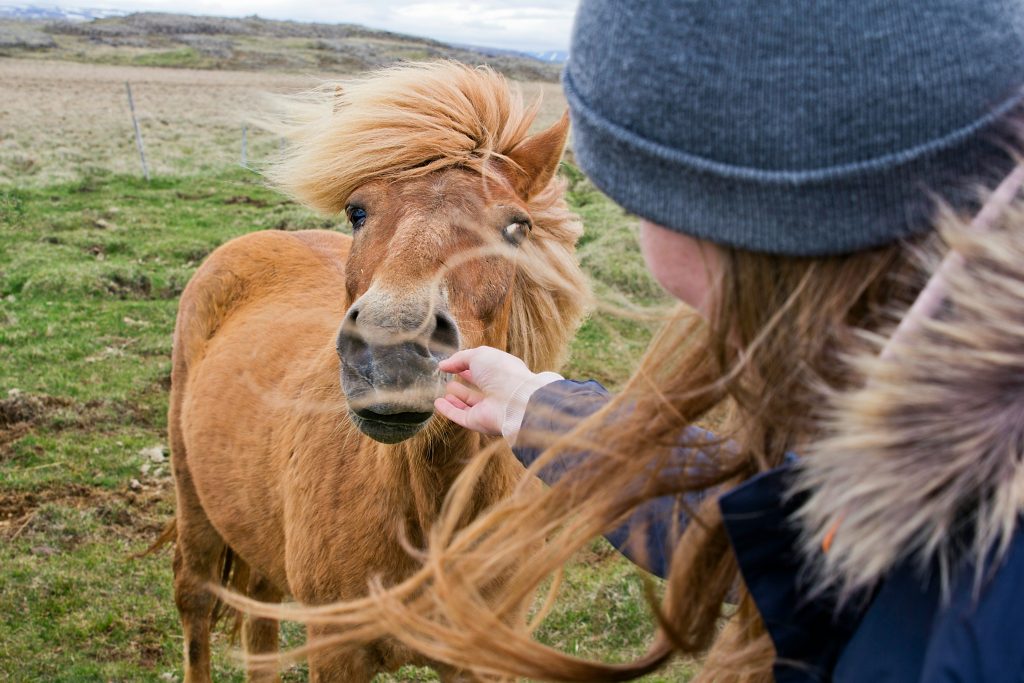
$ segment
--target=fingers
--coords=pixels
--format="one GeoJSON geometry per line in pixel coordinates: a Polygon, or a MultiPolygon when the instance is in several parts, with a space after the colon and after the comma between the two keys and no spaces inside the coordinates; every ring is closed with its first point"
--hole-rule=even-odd
{"type": "Polygon", "coordinates": [[[471,360],[477,353],[481,347],[466,349],[457,352],[448,358],[440,361],[438,366],[441,371],[454,374],[462,373],[469,370],[471,360]]]}
{"type": "Polygon", "coordinates": [[[454,404],[447,395],[445,398],[439,398],[435,399],[434,404],[435,408],[439,413],[453,422],[463,427],[468,427],[468,409],[460,400],[459,403],[464,407],[454,404]]]}
{"type": "Polygon", "coordinates": [[[467,410],[471,407],[467,404],[456,397],[450,394],[449,394],[444,397],[448,402],[460,409],[467,410]]]}
{"type": "Polygon", "coordinates": [[[440,361],[438,366],[441,371],[456,374],[468,372],[473,361],[487,359],[491,365],[500,357],[513,357],[502,351],[485,345],[459,351],[448,358],[440,361]]]}
{"type": "Polygon", "coordinates": [[[468,406],[474,405],[480,402],[484,397],[482,393],[462,383],[455,381],[447,383],[446,390],[449,395],[457,398],[468,406]]]}

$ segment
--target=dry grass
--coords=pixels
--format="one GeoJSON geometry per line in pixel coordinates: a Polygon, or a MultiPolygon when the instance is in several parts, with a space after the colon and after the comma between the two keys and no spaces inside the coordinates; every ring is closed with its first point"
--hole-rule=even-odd
{"type": "MultiPolygon", "coordinates": [[[[124,83],[131,83],[150,170],[155,175],[191,175],[219,170],[240,162],[241,127],[246,113],[258,108],[260,93],[296,92],[344,75],[324,72],[303,75],[244,71],[223,71],[115,66],[36,60],[0,59],[0,185],[33,186],[73,180],[96,168],[118,173],[136,174],[141,172],[124,83]]],[[[566,105],[557,83],[527,82],[521,85],[527,97],[542,95],[544,103],[537,125],[550,125],[561,113],[566,105]]],[[[260,132],[249,131],[249,162],[257,163],[271,154],[278,141],[260,132]]]]}

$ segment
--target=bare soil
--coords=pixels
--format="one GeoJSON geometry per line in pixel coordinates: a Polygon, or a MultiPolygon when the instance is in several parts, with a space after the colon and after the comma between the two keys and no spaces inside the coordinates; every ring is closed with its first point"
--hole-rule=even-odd
{"type": "Polygon", "coordinates": [[[39,508],[49,503],[76,509],[90,509],[103,521],[104,527],[110,535],[137,541],[151,542],[155,540],[171,517],[158,511],[159,506],[173,496],[169,479],[147,483],[135,491],[128,488],[113,490],[76,484],[66,484],[25,492],[0,493],[0,539],[13,539],[32,529],[39,508]]]}

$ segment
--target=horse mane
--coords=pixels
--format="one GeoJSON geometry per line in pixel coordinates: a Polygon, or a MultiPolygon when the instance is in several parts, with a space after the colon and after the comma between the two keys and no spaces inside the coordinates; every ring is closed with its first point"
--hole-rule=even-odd
{"type": "MultiPolygon", "coordinates": [[[[527,107],[518,88],[513,89],[502,75],[485,66],[473,68],[449,60],[429,63],[408,63],[384,69],[345,83],[329,83],[297,97],[281,100],[282,116],[261,123],[290,141],[280,160],[267,170],[267,177],[283,191],[308,207],[329,215],[341,213],[355,188],[377,179],[406,180],[456,166],[472,170],[486,178],[497,178],[498,160],[509,161],[507,154],[528,136],[540,100],[527,107]]],[[[517,272],[511,304],[508,351],[524,360],[535,371],[558,368],[589,301],[589,287],[572,252],[583,226],[564,201],[565,181],[557,177],[526,203],[535,225],[517,260],[517,272]]]]}

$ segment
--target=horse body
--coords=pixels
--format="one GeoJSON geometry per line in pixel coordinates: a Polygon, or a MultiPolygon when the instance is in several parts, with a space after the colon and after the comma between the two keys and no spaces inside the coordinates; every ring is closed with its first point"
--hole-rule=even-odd
{"type": "MultiPolygon", "coordinates": [[[[253,233],[218,248],[199,269],[182,296],[175,332],[169,429],[176,488],[175,595],[185,634],[186,681],[209,681],[209,633],[216,599],[208,590],[234,565],[233,587],[258,600],[276,602],[289,595],[308,605],[365,597],[371,578],[395,585],[419,568],[407,547],[422,545],[453,481],[483,439],[432,414],[432,402],[446,379],[435,369],[438,359],[458,348],[488,344],[517,353],[537,370],[556,364],[579,320],[585,288],[571,251],[580,230],[553,178],[568,128],[566,119],[544,133],[527,138],[523,112],[508,106],[505,82],[489,72],[444,65],[387,71],[378,128],[397,115],[396,98],[416,111],[394,125],[409,138],[396,143],[413,155],[402,164],[378,145],[374,151],[390,160],[379,171],[335,178],[336,192],[316,196],[293,187],[291,192],[316,208],[337,212],[341,201],[357,230],[355,238],[327,231],[253,233]],[[417,153],[425,112],[440,106],[439,122],[455,126],[457,117],[436,98],[454,82],[465,119],[484,118],[490,137],[472,144],[492,145],[510,119],[514,132],[492,150],[502,163],[468,162],[449,150],[453,163],[429,168],[440,145],[428,140],[417,153]],[[518,266],[517,258],[543,265],[537,273],[518,266]],[[433,101],[414,102],[417,92],[433,101]]],[[[369,681],[375,673],[409,663],[432,664],[446,681],[469,680],[467,675],[425,660],[395,642],[377,640],[359,648],[322,649],[310,656],[311,679],[321,681],[369,681]]],[[[481,510],[509,493],[522,469],[508,451],[491,459],[476,485],[473,508],[481,510]]],[[[335,106],[319,124],[325,137],[306,146],[306,161],[320,169],[322,148],[335,141],[361,137],[335,106]]],[[[277,650],[277,622],[250,616],[242,629],[246,652],[269,655],[277,650]]],[[[275,672],[250,666],[250,678],[276,679],[275,672]]],[[[309,638],[329,637],[330,632],[311,624],[309,638]]],[[[347,160],[358,167],[359,153],[349,148],[347,160]]],[[[372,97],[363,96],[361,106],[372,108],[372,97]]]]}
{"type": "MultiPolygon", "coordinates": [[[[421,539],[419,522],[437,512],[417,505],[437,506],[462,463],[458,460],[476,447],[474,436],[462,431],[443,443],[392,446],[385,455],[346,418],[346,406],[339,382],[339,360],[332,340],[349,304],[343,296],[343,263],[351,239],[335,232],[255,233],[219,248],[194,277],[182,299],[179,332],[175,341],[171,422],[179,514],[179,563],[198,560],[207,565],[207,581],[217,575],[209,570],[226,544],[250,572],[250,582],[262,584],[263,598],[290,594],[309,605],[362,596],[371,575],[393,584],[413,571],[414,561],[400,547],[399,534],[409,534],[411,543],[421,539]]],[[[379,669],[390,669],[418,658],[391,644],[333,671],[338,680],[356,680],[379,669]]],[[[503,494],[513,482],[516,465],[508,459],[498,459],[480,494],[483,505],[503,494]]],[[[188,636],[190,670],[201,668],[201,632],[188,636]]],[[[250,650],[272,652],[274,642],[253,643],[249,627],[245,636],[250,650]]],[[[197,622],[207,621],[208,604],[199,604],[197,622]]],[[[206,587],[192,585],[183,592],[198,593],[206,587]]]]}

